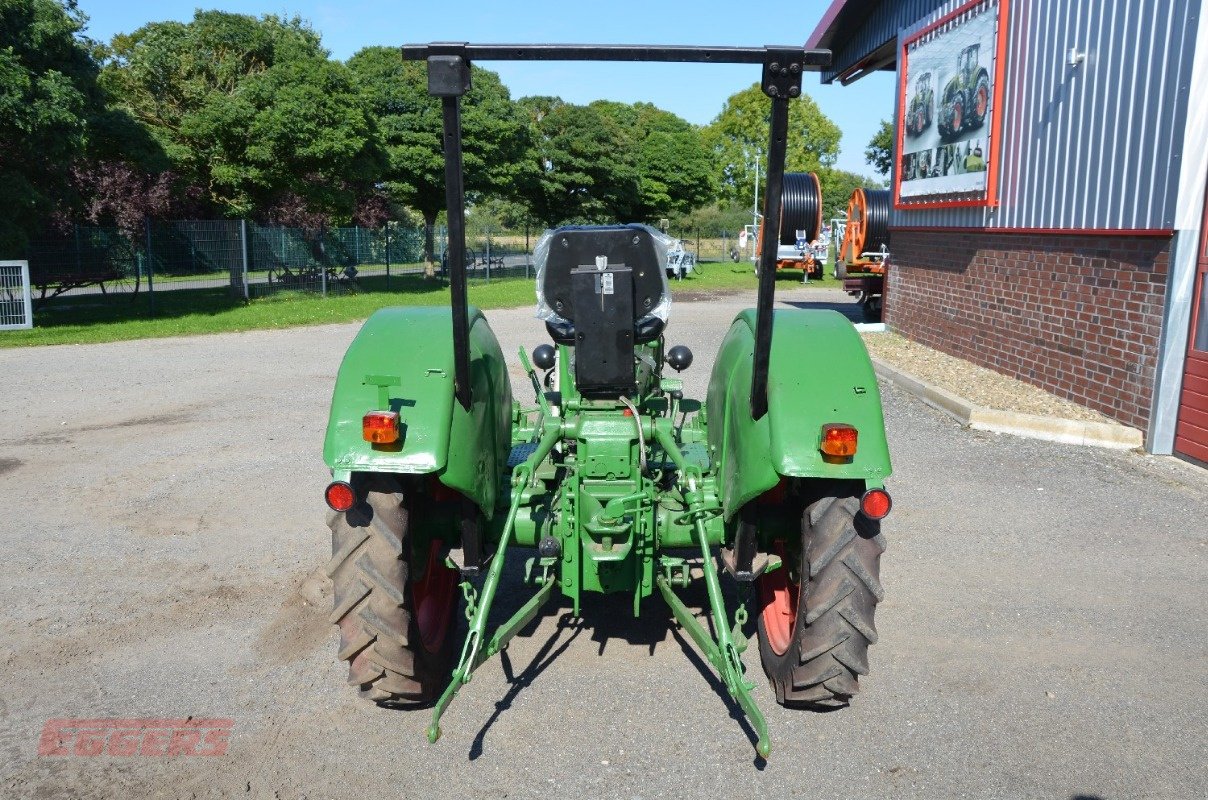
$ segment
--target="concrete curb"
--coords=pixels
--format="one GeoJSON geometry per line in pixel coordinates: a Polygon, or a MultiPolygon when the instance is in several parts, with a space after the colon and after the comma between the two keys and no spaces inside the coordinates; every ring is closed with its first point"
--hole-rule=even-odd
{"type": "Polygon", "coordinates": [[[1119,424],[1080,421],[984,408],[874,357],[872,361],[877,375],[891,382],[935,408],[949,415],[965,427],[1047,441],[1117,449],[1131,449],[1143,447],[1143,435],[1139,430],[1119,424]]]}

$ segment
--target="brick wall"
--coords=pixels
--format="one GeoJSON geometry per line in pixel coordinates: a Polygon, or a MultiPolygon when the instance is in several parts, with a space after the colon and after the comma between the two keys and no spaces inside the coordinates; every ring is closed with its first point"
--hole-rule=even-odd
{"type": "Polygon", "coordinates": [[[885,322],[908,338],[1025,381],[1145,431],[1149,420],[1167,278],[1170,237],[1149,237],[902,231],[892,232],[892,259],[885,308],[885,322]]]}

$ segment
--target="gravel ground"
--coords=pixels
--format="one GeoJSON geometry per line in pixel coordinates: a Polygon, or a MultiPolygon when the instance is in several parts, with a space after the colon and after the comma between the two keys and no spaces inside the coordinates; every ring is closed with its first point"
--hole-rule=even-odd
{"type": "Polygon", "coordinates": [[[865,344],[872,355],[919,378],[986,408],[1082,421],[1111,423],[1111,419],[1100,413],[1021,381],[922,345],[892,332],[863,334],[865,344]]]}
{"type": "MultiPolygon", "coordinates": [[[[579,621],[556,605],[513,642],[506,659],[488,662],[449,709],[438,745],[425,744],[426,711],[386,711],[364,704],[345,684],[330,625],[328,588],[315,572],[331,552],[320,492],[328,479],[319,453],[333,375],[355,324],[177,339],[0,351],[8,413],[0,449],[0,495],[7,505],[0,535],[4,682],[0,689],[0,795],[11,797],[527,797],[676,798],[712,795],[725,785],[756,797],[875,798],[1199,798],[1208,779],[1205,739],[1208,474],[1169,459],[970,432],[888,385],[881,386],[895,468],[878,643],[861,694],[851,708],[824,715],[779,709],[762,678],[755,646],[745,656],[771,729],[774,755],[763,765],[700,656],[657,601],[638,622],[628,617],[625,598],[594,598],[579,621]],[[225,757],[37,757],[38,736],[47,718],[182,716],[233,718],[230,748],[225,757]]],[[[687,387],[699,396],[721,337],[743,297],[677,304],[669,338],[696,349],[687,387]]],[[[488,313],[507,353],[543,340],[529,310],[488,313]]],[[[524,601],[516,559],[497,608],[501,617],[524,601]]],[[[834,302],[835,293],[793,289],[781,296],[792,305],[834,302]]],[[[700,590],[685,595],[696,608],[705,602],[700,590]]]]}

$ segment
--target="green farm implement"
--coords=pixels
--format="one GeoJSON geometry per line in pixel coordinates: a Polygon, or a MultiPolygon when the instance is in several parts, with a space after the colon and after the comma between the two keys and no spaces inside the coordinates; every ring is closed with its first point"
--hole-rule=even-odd
{"type": "Polygon", "coordinates": [[[725,62],[762,64],[762,88],[772,103],[764,220],[779,224],[790,99],[799,96],[803,72],[826,65],[830,53],[792,48],[486,45],[449,44],[405,46],[403,58],[427,61],[429,90],[443,104],[451,308],[392,307],[373,314],[352,343],[338,372],[323,455],[334,477],[326,492],[333,538],[334,619],[350,681],[366,698],[385,704],[431,704],[430,741],[439,739],[441,715],[474,673],[552,602],[567,603],[577,617],[589,592],[630,596],[634,614],[650,613],[649,596],[660,595],[751,722],[760,756],[770,753],[768,728],[742,664],[749,605],[756,616],[761,661],[779,703],[818,708],[846,704],[868,670],[867,647],[877,639],[872,614],[883,593],[878,577],[890,466],[877,383],[863,344],[851,324],[833,310],[773,310],[778,230],[763,238],[757,304],[736,316],[717,353],[705,401],[685,397],[681,380],[666,371],[690,368],[692,352],[664,341],[670,301],[665,276],[666,242],[654,229],[635,224],[565,227],[546,233],[536,248],[538,314],[551,341],[518,354],[535,396],[531,405],[515,403],[502,351],[484,315],[467,303],[460,100],[470,85],[470,61],[500,59],[725,62]],[[533,587],[531,598],[504,621],[491,615],[509,551],[526,550],[525,581],[533,587]],[[712,626],[702,625],[677,593],[694,581],[704,581],[712,626]],[[728,611],[722,581],[733,583],[736,608],[728,611]]]}

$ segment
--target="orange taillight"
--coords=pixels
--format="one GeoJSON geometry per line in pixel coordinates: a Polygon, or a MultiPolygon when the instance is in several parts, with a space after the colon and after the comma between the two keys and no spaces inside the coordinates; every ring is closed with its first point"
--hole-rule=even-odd
{"type": "Polygon", "coordinates": [[[829,423],[822,426],[820,450],[824,455],[839,458],[849,458],[855,455],[857,450],[858,430],[851,425],[843,423],[829,423]]]}
{"type": "Polygon", "coordinates": [[[392,411],[370,411],[363,416],[363,437],[366,441],[376,444],[391,444],[397,442],[399,438],[399,413],[392,411]]]}
{"type": "Polygon", "coordinates": [[[890,496],[884,489],[876,488],[866,491],[861,500],[861,510],[864,515],[874,520],[881,520],[888,515],[892,507],[892,501],[890,496]]]}

